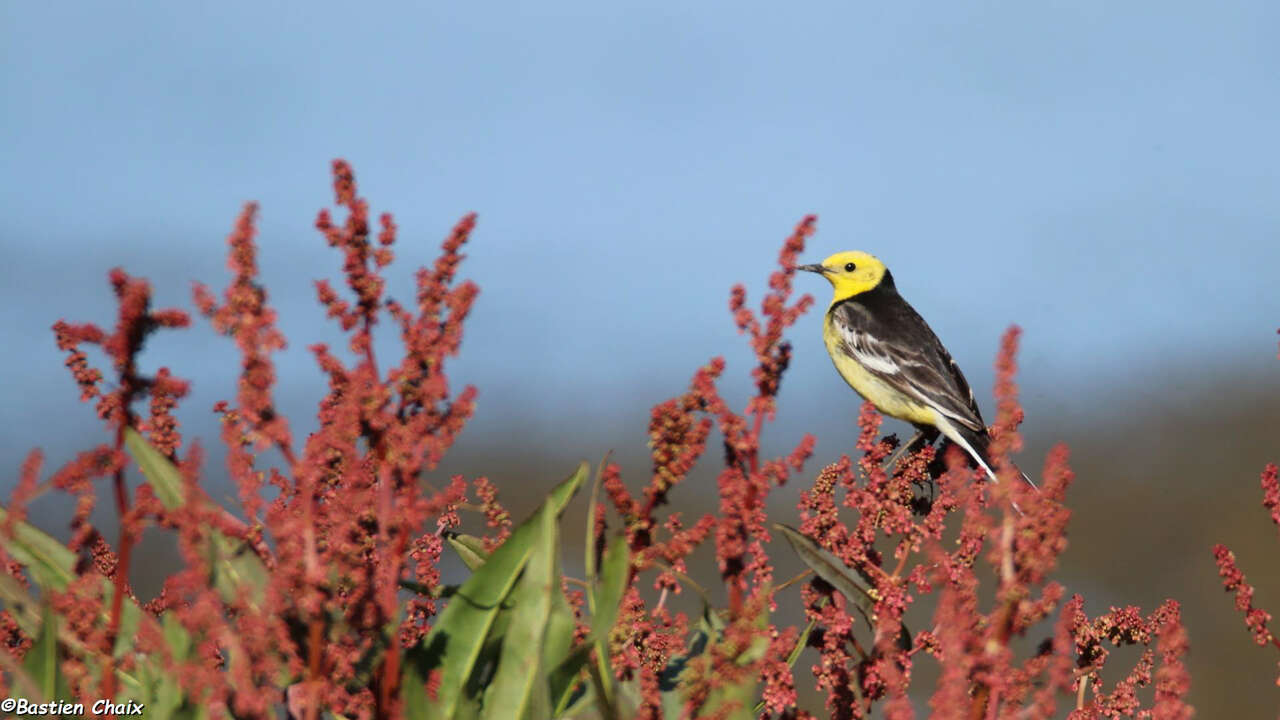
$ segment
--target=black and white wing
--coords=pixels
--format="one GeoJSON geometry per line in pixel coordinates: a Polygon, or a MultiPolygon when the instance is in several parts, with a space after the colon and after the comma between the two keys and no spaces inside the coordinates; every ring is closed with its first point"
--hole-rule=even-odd
{"type": "Polygon", "coordinates": [[[842,339],[842,349],[873,375],[891,387],[942,414],[975,434],[985,435],[985,426],[971,389],[956,363],[928,325],[894,290],[886,288],[884,293],[872,290],[831,308],[832,320],[842,339]]]}

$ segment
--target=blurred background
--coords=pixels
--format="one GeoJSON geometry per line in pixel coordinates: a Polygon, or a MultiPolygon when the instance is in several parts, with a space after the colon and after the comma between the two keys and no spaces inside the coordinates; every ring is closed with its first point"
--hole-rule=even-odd
{"type": "MultiPolygon", "coordinates": [[[[645,440],[650,405],[682,391],[697,365],[718,354],[729,361],[723,391],[738,404],[750,393],[750,354],[727,314],[728,287],[743,280],[757,303],[783,238],[806,212],[821,217],[806,261],[852,247],[878,254],[966,371],[988,416],[997,338],[1012,323],[1025,328],[1019,375],[1027,416],[1022,466],[1035,469],[1053,443],[1069,443],[1078,477],[1069,497],[1075,514],[1059,580],[1086,597],[1090,615],[1130,603],[1149,611],[1168,595],[1183,601],[1198,717],[1276,717],[1275,652],[1255,646],[1218,581],[1209,548],[1220,541],[1234,548],[1263,605],[1280,609],[1276,530],[1259,504],[1258,472],[1280,456],[1280,364],[1277,360],[1280,158],[1275,129],[1280,110],[1280,4],[1074,1],[1038,3],[745,3],[559,2],[358,7],[347,3],[0,3],[0,245],[0,315],[5,383],[0,490],[7,497],[24,453],[43,447],[51,469],[105,436],[90,406],[81,404],[48,328],[59,318],[110,324],[115,311],[105,272],[116,264],[153,281],[158,305],[191,308],[191,281],[225,286],[225,236],[244,201],[259,200],[262,274],[291,345],[279,358],[279,400],[303,438],[325,387],[306,345],[341,341],[314,298],[313,280],[337,275],[341,260],[312,227],[316,210],[331,203],[329,160],[348,158],[374,211],[393,210],[402,232],[389,294],[408,298],[413,275],[464,211],[480,212],[464,273],[482,286],[451,380],[480,387],[478,413],[436,477],[489,475],[519,515],[576,461],[614,450],[634,488],[647,479],[645,440]]],[[[813,430],[819,446],[803,478],[775,493],[773,510],[784,522],[818,468],[852,450],[858,401],[836,376],[819,339],[820,312],[810,311],[790,333],[796,352],[765,446],[780,453],[813,430]]],[[[149,371],[166,364],[195,385],[178,417],[209,451],[209,482],[226,490],[212,404],[233,395],[238,356],[199,320],[192,331],[159,334],[142,356],[149,371]]],[[[714,508],[714,457],[674,498],[688,516],[714,508]]],[[[137,584],[144,597],[176,562],[163,539],[149,539],[137,584]]],[[[40,526],[64,531],[67,505],[46,497],[32,511],[40,526]]],[[[806,275],[797,284],[826,306],[827,284],[806,275]]],[[[787,569],[796,564],[779,540],[774,554],[787,569]]],[[[808,686],[808,655],[797,665],[798,686],[808,686]]],[[[386,334],[382,358],[397,349],[386,334]]]]}

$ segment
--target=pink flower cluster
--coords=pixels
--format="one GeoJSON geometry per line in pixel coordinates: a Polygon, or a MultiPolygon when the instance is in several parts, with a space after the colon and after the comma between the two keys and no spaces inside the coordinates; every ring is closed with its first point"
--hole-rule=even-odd
{"type": "MultiPolygon", "coordinates": [[[[115,332],[58,321],[53,330],[84,400],[96,399],[98,414],[116,432],[116,445],[91,449],[54,475],[49,484],[77,497],[71,548],[84,556],[70,587],[49,597],[78,643],[102,661],[101,686],[92,688],[85,664],[69,658],[63,667],[78,697],[113,697],[116,691],[113,652],[124,600],[134,597],[127,581],[132,548],[145,526],[173,530],[187,567],[168,579],[138,630],[137,650],[168,659],[190,696],[199,698],[214,717],[273,717],[284,702],[297,717],[317,718],[321,707],[354,718],[397,717],[400,646],[422,638],[437,607],[430,595],[418,595],[401,614],[399,584],[410,579],[429,590],[438,589],[442,531],[459,524],[456,510],[467,501],[468,484],[459,477],[438,493],[420,490],[419,474],[435,467],[474,410],[475,389],[452,390],[445,374],[446,360],[456,354],[477,286],[455,280],[463,247],[476,223],[474,215],[464,217],[447,237],[433,266],[419,271],[412,303],[385,298],[382,271],[391,263],[398,230],[390,215],[382,215],[375,237],[349,165],[334,161],[335,202],[347,212],[341,224],[323,210],[315,223],[329,245],[341,251],[349,300],[323,280],[316,285],[321,303],[349,336],[350,363],[320,344],[311,347],[330,389],[319,405],[320,428],[298,448],[272,396],[277,377],[271,355],[286,346],[258,274],[254,204],[245,207],[228,238],[230,281],[220,297],[200,284],[193,289],[196,307],[240,350],[241,368],[234,401],[217,403],[230,474],[238,487],[241,520],[210,501],[197,481],[203,453],[197,444],[185,449],[173,411],[188,386],[164,367],[151,378],[136,370],[145,339],[158,328],[187,326],[187,314],[176,310],[152,311],[149,285],[115,269],[110,278],[120,302],[115,332]],[[181,470],[187,487],[183,506],[166,510],[147,481],[129,498],[125,484],[124,434],[134,426],[181,470]],[[214,572],[207,552],[215,532],[230,538],[258,557],[267,573],[262,587],[229,598],[209,581],[214,572]],[[96,478],[112,477],[122,536],[113,547],[88,519],[97,502],[96,478]],[[381,319],[389,319],[403,341],[404,355],[383,375],[374,354],[371,331],[381,319]],[[170,646],[155,616],[175,617],[193,642],[186,657],[169,657],[170,646]],[[92,366],[84,345],[99,345],[112,364],[109,373],[92,366]],[[116,590],[106,608],[100,580],[113,579],[116,590]],[[387,642],[384,627],[399,622],[398,641],[387,642]],[[148,397],[150,414],[137,418],[134,404],[148,397]],[[278,451],[282,464],[264,463],[264,450],[278,451]],[[285,694],[279,691],[280,677],[298,678],[285,694]]],[[[37,489],[41,455],[31,454],[10,504],[6,533],[10,533],[37,489]]],[[[491,525],[509,525],[492,485],[480,480],[475,486],[491,525]]],[[[30,642],[4,612],[0,624],[8,649],[19,657],[30,642]]],[[[2,557],[7,573],[26,582],[21,566],[2,557]]]]}
{"type": "MultiPolygon", "coordinates": [[[[1056,718],[1065,697],[1076,717],[1189,718],[1186,634],[1172,600],[1146,618],[1131,607],[1088,619],[1079,595],[1064,604],[1065,588],[1050,578],[1065,547],[1070,514],[1063,502],[1073,476],[1064,446],[1052,450],[1044,466],[1039,490],[1023,483],[1010,455],[1022,447],[1017,428],[1023,418],[1014,381],[1019,330],[1005,334],[996,365],[998,413],[992,430],[994,467],[1003,481],[994,485],[953,446],[940,454],[928,446],[885,468],[894,441],[879,436],[881,417],[869,403],[862,406],[857,460],[844,455],[820,471],[799,502],[799,530],[865,583],[864,597],[848,597],[820,577],[811,577],[798,594],[813,628],[802,641],[818,655],[809,670],[832,718],[865,718],[876,713],[899,720],[916,716],[910,695],[916,663],[930,657],[942,670],[930,699],[931,718],[1056,718]],[[1143,645],[1139,663],[1112,688],[1103,688],[1100,672],[1108,657],[1105,646],[1143,645]],[[1015,639],[1044,632],[1038,653],[1020,658],[1015,639]],[[931,606],[932,624],[913,634],[905,622],[931,606]],[[1155,684],[1153,705],[1141,709],[1135,690],[1155,684]]],[[[731,593],[727,624],[717,642],[690,664],[686,712],[746,676],[763,678],[764,715],[785,718],[809,717],[795,708],[797,681],[787,660],[803,637],[797,630],[761,622],[768,608],[798,599],[774,585],[762,500],[814,454],[814,439],[808,435],[787,458],[759,459],[760,435],[765,421],[773,418],[781,377],[790,360],[790,346],[781,335],[812,302],[807,296],[790,304],[791,272],[815,221],[807,217],[786,242],[761,309],[763,322],[747,307],[744,287],[732,288],[730,309],[756,354],[755,395],[740,415],[726,405],[716,387],[726,367],[718,357],[697,372],[687,393],[655,407],[649,431],[655,469],[640,501],[633,498],[612,465],[604,484],[637,552],[636,575],[655,567],[659,602],[649,607],[634,590],[614,646],[615,666],[623,677],[640,677],[646,717],[655,717],[661,706],[655,678],[664,663],[688,650],[668,635],[653,645],[654,626],[681,627],[687,619],[666,620],[665,596],[688,583],[683,560],[713,530],[721,574],[731,593]],[[677,512],[663,520],[655,515],[701,457],[713,428],[724,438],[724,466],[719,476],[720,510],[686,531],[677,512]],[[753,642],[767,642],[768,652],[748,656],[753,642]],[[650,663],[626,662],[635,653],[649,652],[650,663]]]]}
{"type": "MultiPolygon", "coordinates": [[[[1236,609],[1244,614],[1245,625],[1252,634],[1256,643],[1261,646],[1270,645],[1280,650],[1280,640],[1270,629],[1271,613],[1254,604],[1255,588],[1247,582],[1244,572],[1238,568],[1234,553],[1224,545],[1218,544],[1212,549],[1224,589],[1234,595],[1236,609]]],[[[1273,523],[1280,527],[1280,468],[1273,463],[1267,465],[1261,475],[1260,483],[1263,495],[1262,505],[1268,510],[1273,523]]],[[[1280,687],[1280,672],[1275,683],[1280,687]]]]}
{"type": "MultiPolygon", "coordinates": [[[[127,581],[134,546],[148,526],[172,531],[186,564],[149,603],[137,630],[139,650],[177,668],[183,687],[216,717],[269,717],[284,705],[294,718],[316,719],[324,709],[351,718],[399,718],[402,650],[424,638],[438,609],[439,559],[462,510],[475,510],[486,528],[484,550],[496,550],[512,532],[513,520],[486,477],[423,490],[419,476],[436,467],[474,411],[475,388],[451,388],[444,366],[457,352],[478,287],[456,278],[476,217],[468,214],[449,233],[434,264],[418,271],[412,302],[388,299],[383,271],[392,264],[399,228],[386,213],[374,223],[348,164],[333,164],[335,199],[345,218],[321,211],[315,226],[342,258],[344,289],[317,282],[318,301],[347,336],[346,348],[310,347],[329,387],[318,409],[319,429],[298,445],[272,394],[278,377],[271,357],[287,344],[258,277],[254,204],[245,207],[228,238],[230,281],[220,295],[197,284],[194,303],[213,328],[237,343],[241,366],[234,399],[215,405],[239,502],[236,515],[211,502],[199,482],[202,449],[183,440],[174,412],[189,386],[164,367],[150,377],[139,372],[136,360],[151,332],[189,324],[181,310],[152,310],[148,284],[115,269],[109,278],[120,302],[115,330],[58,322],[53,329],[75,384],[115,434],[116,443],[89,449],[41,484],[42,456],[34,451],[24,462],[0,532],[11,538],[29,503],[50,486],[76,497],[70,546],[80,559],[70,584],[48,596],[74,643],[100,662],[98,673],[75,655],[62,664],[77,697],[114,696],[117,670],[133,671],[136,655],[115,656],[125,602],[137,601],[127,581]],[[147,481],[128,493],[124,439],[129,427],[139,430],[183,475],[185,502],[167,508],[147,481]],[[218,535],[266,573],[260,585],[230,594],[216,584],[208,549],[218,535]],[[109,478],[122,531],[113,544],[92,525],[98,480],[109,478]],[[372,337],[380,322],[398,331],[404,354],[380,365],[372,337]],[[192,641],[190,651],[176,655],[160,618],[174,618],[192,641]],[[100,347],[112,367],[95,368],[85,350],[100,347]],[[401,587],[421,590],[405,600],[401,587]]],[[[997,411],[991,448],[998,484],[973,469],[958,448],[926,446],[886,467],[897,440],[880,435],[882,418],[869,403],[860,408],[857,454],[832,457],[801,492],[793,523],[845,582],[816,570],[779,585],[770,552],[792,552],[773,538],[765,504],[774,490],[795,478],[816,451],[810,434],[781,456],[762,458],[761,435],[774,416],[792,348],[783,335],[814,302],[807,294],[793,300],[793,271],[817,220],[807,216],[785,240],[758,311],[749,307],[744,286],[731,289],[729,310],[753,351],[752,396],[739,410],[720,394],[727,363],[715,357],[695,372],[686,392],[653,407],[649,427],[651,469],[640,492],[630,490],[616,463],[600,468],[605,501],[593,508],[595,552],[605,549],[607,504],[619,516],[631,557],[629,583],[608,642],[610,667],[639,690],[638,718],[662,718],[680,665],[683,716],[727,717],[742,699],[721,702],[744,683],[760,684],[760,717],[812,718],[796,707],[803,675],[823,694],[830,718],[915,718],[914,698],[928,698],[929,716],[943,720],[1011,718],[1190,718],[1187,633],[1173,599],[1146,615],[1136,607],[1114,608],[1090,618],[1083,598],[1052,578],[1068,539],[1067,491],[1074,478],[1065,446],[1052,449],[1039,474],[1039,490],[1024,484],[1011,455],[1021,450],[1022,411],[1015,382],[1019,329],[1005,333],[995,366],[997,411]],[[689,557],[711,542],[729,606],[697,622],[667,605],[672,596],[692,588],[711,603],[711,593],[689,575],[689,557]],[[693,519],[669,508],[693,469],[718,439],[717,511],[693,519]],[[803,607],[808,627],[782,627],[771,619],[780,605],[803,607]],[[931,689],[915,683],[921,662],[937,664],[939,678],[931,689]],[[1113,649],[1130,645],[1139,655],[1133,667],[1115,668],[1113,649]]],[[[1280,646],[1230,550],[1214,548],[1220,575],[1258,644],[1280,646]]],[[[10,612],[0,609],[0,652],[19,659],[32,644],[10,612]]],[[[580,581],[562,579],[580,642],[589,636],[580,581]]],[[[1262,475],[1263,505],[1280,526],[1280,480],[1273,464],[1262,475]]],[[[29,581],[23,567],[0,549],[0,570],[21,585],[29,581]]],[[[440,692],[438,670],[427,683],[427,698],[440,692]]]]}

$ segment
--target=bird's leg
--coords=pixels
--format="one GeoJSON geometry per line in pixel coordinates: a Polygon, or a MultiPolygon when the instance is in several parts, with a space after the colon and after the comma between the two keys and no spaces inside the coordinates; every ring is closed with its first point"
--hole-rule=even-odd
{"type": "Polygon", "coordinates": [[[918,428],[914,435],[905,443],[901,444],[886,460],[883,465],[886,470],[891,472],[895,469],[899,461],[924,444],[931,443],[936,439],[939,433],[932,428],[918,428]]]}
{"type": "Polygon", "coordinates": [[[914,449],[914,446],[921,442],[925,434],[921,431],[916,431],[912,437],[906,442],[899,445],[884,461],[883,466],[886,470],[891,472],[895,469],[898,462],[905,456],[914,449]]]}

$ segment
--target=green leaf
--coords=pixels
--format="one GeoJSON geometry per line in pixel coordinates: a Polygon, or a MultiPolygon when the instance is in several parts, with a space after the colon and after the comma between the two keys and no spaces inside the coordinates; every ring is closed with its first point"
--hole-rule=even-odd
{"type": "Polygon", "coordinates": [[[787,664],[789,668],[794,666],[800,655],[807,645],[808,639],[816,625],[816,619],[810,619],[806,626],[797,639],[796,643],[792,650],[788,655],[787,664]]]}
{"type": "Polygon", "coordinates": [[[596,643],[596,653],[599,681],[603,691],[601,702],[611,705],[614,701],[613,678],[609,659],[610,633],[617,619],[623,594],[630,578],[630,550],[625,536],[619,533],[606,546],[601,563],[599,582],[591,587],[593,613],[591,624],[596,643]]]}
{"type": "MultiPolygon", "coordinates": [[[[204,550],[213,574],[212,583],[225,601],[239,600],[241,589],[246,589],[255,603],[261,599],[267,578],[267,571],[260,559],[246,543],[214,530],[210,532],[209,544],[204,550]]],[[[161,503],[170,511],[181,507],[185,501],[185,484],[178,468],[150,444],[135,429],[127,428],[125,436],[125,444],[128,451],[138,464],[161,503]]]]}
{"type": "Polygon", "coordinates": [[[424,596],[433,598],[446,597],[456,593],[457,586],[437,586],[435,589],[424,584],[402,578],[398,581],[398,585],[402,588],[424,596]]]}
{"type": "MultiPolygon", "coordinates": [[[[25,522],[14,522],[12,537],[0,537],[0,543],[12,558],[26,567],[37,584],[46,589],[64,591],[75,576],[76,554],[48,534],[25,522]]],[[[34,634],[44,625],[36,620],[36,608],[23,589],[8,577],[0,580],[0,595],[26,633],[34,634]]],[[[119,658],[132,651],[140,626],[154,621],[144,614],[131,597],[126,597],[122,603],[119,630],[113,652],[119,658]]],[[[124,697],[135,697],[145,691],[136,673],[129,673],[116,669],[124,697]]],[[[100,580],[103,600],[101,618],[104,623],[108,622],[115,588],[112,580],[102,576],[100,580]]],[[[80,656],[85,651],[76,638],[68,636],[61,639],[68,652],[80,656]]],[[[139,663],[140,669],[149,664],[156,673],[161,670],[158,659],[144,658],[139,663]]],[[[83,657],[94,673],[100,672],[93,655],[83,657]]],[[[0,507],[0,524],[8,520],[8,512],[0,507]]]]}
{"type": "MultiPolygon", "coordinates": [[[[463,695],[492,626],[502,607],[502,603],[512,589],[534,550],[534,542],[540,530],[541,515],[536,513],[514,531],[465,582],[443,610],[424,641],[407,652],[402,685],[404,689],[406,710],[415,718],[452,720],[456,717],[463,695]],[[428,701],[422,687],[434,671],[439,673],[436,702],[428,701]]],[[[583,462],[574,474],[553,489],[545,503],[553,518],[558,516],[586,477],[588,467],[583,462]]]]}
{"type": "Polygon", "coordinates": [[[703,611],[695,628],[691,633],[687,652],[670,660],[659,677],[659,689],[662,693],[664,717],[675,718],[682,717],[686,698],[680,688],[680,682],[691,661],[704,653],[711,644],[720,640],[725,626],[723,619],[711,608],[710,604],[704,602],[703,611]]]}
{"type": "Polygon", "coordinates": [[[266,567],[258,556],[245,542],[215,532],[211,538],[211,549],[210,554],[214,571],[213,584],[227,601],[237,599],[242,589],[248,589],[248,595],[255,604],[261,600],[268,578],[266,567]]]}
{"type": "Polygon", "coordinates": [[[598,640],[607,640],[607,636],[617,619],[622,598],[629,580],[630,562],[630,552],[625,536],[618,533],[607,546],[604,553],[598,586],[594,589],[596,610],[592,620],[593,631],[598,640]]]}
{"type": "Polygon", "coordinates": [[[598,664],[587,663],[587,668],[593,691],[596,697],[599,710],[599,716],[604,720],[619,720],[618,712],[613,701],[606,701],[604,685],[598,664]]]}
{"type": "Polygon", "coordinates": [[[489,552],[485,550],[483,539],[474,536],[457,533],[450,533],[446,535],[446,539],[470,570],[474,571],[484,564],[489,556],[489,552]]]}
{"type": "Polygon", "coordinates": [[[544,636],[541,660],[546,682],[552,718],[560,716],[567,708],[575,687],[578,683],[584,663],[589,659],[591,643],[584,643],[575,649],[574,640],[576,623],[572,607],[566,597],[560,582],[562,575],[559,552],[553,555],[552,577],[556,579],[551,599],[551,609],[544,636]]]}
{"type": "MultiPolygon", "coordinates": [[[[47,534],[24,522],[15,522],[13,537],[6,540],[0,538],[9,554],[28,569],[37,585],[63,591],[74,577],[75,555],[70,549],[47,534]]],[[[8,513],[4,508],[0,508],[0,522],[7,521],[8,513]]]]}
{"type": "Polygon", "coordinates": [[[22,661],[24,669],[35,683],[44,701],[68,701],[72,699],[66,680],[60,669],[58,634],[58,619],[51,606],[46,603],[41,609],[42,624],[38,635],[22,661]]]}
{"type": "Polygon", "coordinates": [[[402,671],[400,694],[402,707],[405,720],[428,720],[430,716],[430,707],[432,702],[426,691],[426,685],[427,675],[418,668],[413,667],[415,663],[421,663],[421,652],[416,646],[406,651],[404,659],[405,665],[402,671]]]}
{"type": "Polygon", "coordinates": [[[659,677],[659,689],[664,692],[673,691],[677,689],[680,678],[692,660],[705,652],[710,643],[718,640],[723,622],[715,623],[714,616],[709,607],[704,606],[704,611],[695,630],[691,631],[687,652],[670,660],[659,677]],[[716,629],[717,623],[721,627],[716,629]]]}
{"type": "Polygon", "coordinates": [[[866,587],[861,579],[836,556],[796,529],[782,523],[775,523],[774,527],[779,530],[801,559],[819,577],[843,594],[847,600],[856,603],[869,614],[874,610],[874,600],[871,590],[866,587]]]}
{"type": "Polygon", "coordinates": [[[474,716],[479,718],[480,708],[486,689],[491,683],[496,672],[507,633],[513,622],[513,611],[512,597],[510,593],[501,603],[501,607],[485,639],[471,675],[468,679],[464,693],[464,704],[470,700],[475,706],[474,716]]]}
{"type": "Polygon", "coordinates": [[[207,720],[208,716],[208,703],[203,702],[197,703],[192,703],[188,702],[175,712],[174,717],[175,720],[207,720]]]}
{"type": "Polygon", "coordinates": [[[139,682],[143,688],[138,700],[144,705],[147,720],[171,720],[183,705],[184,697],[177,674],[171,667],[164,669],[154,669],[147,665],[141,665],[139,682]]]}
{"type": "Polygon", "coordinates": [[[167,612],[162,615],[161,620],[163,634],[175,663],[180,663],[186,660],[189,655],[192,640],[186,630],[172,613],[167,612]]]}
{"type": "MultiPolygon", "coordinates": [[[[865,584],[872,582],[864,573],[857,573],[846,565],[836,556],[796,529],[781,523],[775,523],[774,527],[780,531],[805,564],[823,580],[832,586],[865,612],[867,616],[873,618],[877,595],[876,591],[865,584]]],[[[900,628],[897,640],[900,647],[907,649],[912,648],[911,635],[904,623],[900,628]]]]}
{"type": "MultiPolygon", "coordinates": [[[[709,694],[706,701],[698,711],[699,716],[713,716],[730,720],[751,720],[755,717],[754,710],[756,693],[759,677],[755,672],[747,672],[745,676],[736,682],[721,681],[709,694]]],[[[766,631],[768,627],[768,608],[763,608],[751,621],[757,632],[747,647],[742,649],[733,662],[740,667],[747,667],[756,663],[763,658],[768,649],[769,639],[766,631]]]]}
{"type": "Polygon", "coordinates": [[[661,677],[660,686],[664,718],[682,718],[685,702],[685,696],[680,687],[679,680],[687,668],[688,661],[704,652],[709,639],[704,632],[695,630],[689,653],[668,663],[661,677]],[[700,646],[693,644],[701,642],[700,646]]]}
{"type": "Polygon", "coordinates": [[[581,686],[582,672],[589,664],[594,643],[589,640],[574,648],[563,661],[548,671],[548,681],[552,710],[552,717],[560,717],[585,696],[586,692],[579,693],[579,690],[588,691],[590,686],[581,686]]]}
{"type": "Polygon", "coordinates": [[[184,504],[185,494],[184,480],[175,466],[161,453],[152,446],[142,435],[132,428],[127,428],[125,432],[125,442],[126,448],[150,483],[157,498],[166,509],[173,510],[180,508],[184,504]]]}
{"type": "MultiPolygon", "coordinates": [[[[586,582],[589,588],[595,586],[597,569],[596,522],[598,499],[603,483],[603,472],[609,460],[610,452],[606,452],[597,468],[589,499],[588,511],[585,531],[586,535],[584,546],[584,565],[586,582]]],[[[595,614],[594,597],[588,592],[588,610],[595,614]]]]}
{"type": "Polygon", "coordinates": [[[39,604],[32,599],[26,589],[13,577],[5,573],[0,575],[0,602],[0,607],[8,611],[15,620],[21,630],[29,636],[33,636],[37,634],[42,626],[39,611],[39,604]]]}
{"type": "MultiPolygon", "coordinates": [[[[72,551],[51,536],[24,522],[13,522],[13,537],[0,537],[0,543],[12,558],[26,567],[39,586],[63,592],[75,575],[76,556],[72,551]]],[[[142,612],[132,599],[127,598],[122,605],[119,633],[114,650],[115,657],[119,657],[132,648],[137,629],[143,620],[142,612]]],[[[107,621],[115,590],[114,582],[102,576],[103,610],[101,617],[107,621]]],[[[20,597],[16,593],[17,588],[0,582],[0,597],[20,597]]],[[[7,520],[8,512],[0,507],[0,524],[7,520]]],[[[124,673],[118,674],[127,684],[137,682],[124,673]]],[[[31,614],[24,619],[31,625],[31,614]]],[[[18,618],[21,623],[24,618],[20,614],[18,618]]]]}
{"type": "Polygon", "coordinates": [[[113,652],[114,657],[119,658],[132,651],[138,635],[138,628],[143,619],[143,613],[130,603],[126,602],[122,604],[119,627],[113,652]]]}
{"type": "MultiPolygon", "coordinates": [[[[816,619],[810,619],[806,626],[797,639],[796,643],[788,656],[786,664],[788,668],[794,667],[795,663],[806,646],[810,635],[816,624],[816,619]]],[[[755,706],[754,713],[758,716],[764,708],[764,700],[760,700],[755,706]]],[[[820,602],[825,603],[827,599],[823,598],[820,602]]]]}
{"type": "Polygon", "coordinates": [[[546,685],[537,687],[544,677],[541,671],[541,656],[546,627],[551,611],[553,593],[560,593],[558,577],[554,575],[557,542],[555,513],[545,504],[535,518],[535,533],[531,539],[532,553],[512,597],[511,625],[502,639],[502,647],[496,674],[485,690],[482,717],[486,720],[500,720],[523,717],[533,709],[535,717],[547,717],[549,711],[546,685]]]}

